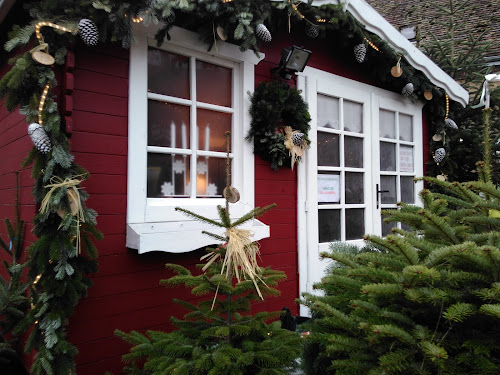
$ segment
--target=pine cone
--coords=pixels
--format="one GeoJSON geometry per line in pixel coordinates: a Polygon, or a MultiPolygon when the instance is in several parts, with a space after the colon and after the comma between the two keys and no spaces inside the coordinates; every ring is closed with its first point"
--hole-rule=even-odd
{"type": "Polygon", "coordinates": [[[456,130],[458,129],[458,128],[457,124],[451,119],[449,118],[448,117],[445,121],[446,128],[447,127],[451,129],[456,130]]]}
{"type": "Polygon", "coordinates": [[[356,60],[358,63],[362,63],[365,59],[367,50],[366,47],[367,46],[363,43],[359,44],[354,47],[354,53],[356,60]]]}
{"type": "Polygon", "coordinates": [[[414,92],[414,87],[412,83],[407,83],[403,88],[401,92],[402,94],[403,95],[408,97],[409,96],[414,92]]]}
{"type": "Polygon", "coordinates": [[[439,148],[435,150],[434,155],[434,161],[438,164],[443,161],[444,157],[446,156],[446,152],[444,148],[439,148]]]}
{"type": "Polygon", "coordinates": [[[28,128],[28,133],[33,143],[37,150],[46,155],[51,149],[51,144],[50,140],[43,127],[37,123],[31,123],[28,128]]]}
{"type": "Polygon", "coordinates": [[[93,46],[97,45],[98,41],[98,29],[94,22],[89,19],[81,19],[78,25],[78,30],[81,37],[85,44],[90,45],[88,46],[93,46]]]}
{"type": "Polygon", "coordinates": [[[297,132],[299,133],[293,133],[291,138],[294,145],[301,146],[304,140],[304,133],[303,133],[297,132]]]}
{"type": "Polygon", "coordinates": [[[256,28],[256,34],[262,41],[266,42],[270,42],[272,39],[272,38],[271,34],[267,28],[264,24],[258,24],[256,28]]]}
{"type": "Polygon", "coordinates": [[[310,38],[314,38],[318,37],[319,33],[319,29],[317,26],[308,24],[305,31],[306,35],[310,38]]]}

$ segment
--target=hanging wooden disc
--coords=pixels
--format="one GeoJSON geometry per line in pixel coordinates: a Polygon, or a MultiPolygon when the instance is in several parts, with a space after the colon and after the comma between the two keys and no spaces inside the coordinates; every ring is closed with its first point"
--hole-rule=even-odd
{"type": "Polygon", "coordinates": [[[437,179],[440,181],[446,181],[447,179],[447,177],[445,175],[441,174],[437,176],[437,179]]]}
{"type": "Polygon", "coordinates": [[[441,134],[434,134],[432,138],[433,141],[438,142],[442,140],[443,139],[441,134]]]}
{"type": "Polygon", "coordinates": [[[223,27],[219,26],[217,26],[216,31],[217,35],[222,41],[226,41],[227,39],[227,34],[223,27]]]}
{"type": "MultiPolygon", "coordinates": [[[[73,189],[69,189],[67,195],[69,203],[71,213],[72,217],[77,215],[79,209],[78,200],[79,199],[76,193],[73,189]]],[[[60,209],[56,211],[57,215],[63,218],[65,217],[67,213],[66,209],[60,208],[62,209],[60,209]]]]}
{"type": "Polygon", "coordinates": [[[240,199],[240,195],[237,189],[231,186],[227,186],[229,187],[224,188],[223,195],[226,200],[230,203],[235,203],[239,201],[240,199]]]}
{"type": "Polygon", "coordinates": [[[55,59],[49,54],[45,52],[41,51],[36,51],[32,53],[32,58],[37,62],[43,65],[51,66],[55,63],[55,59]]]}
{"type": "Polygon", "coordinates": [[[433,97],[432,91],[430,90],[426,90],[423,95],[425,96],[423,97],[427,100],[431,100],[433,97]]]}
{"type": "Polygon", "coordinates": [[[402,67],[400,67],[396,65],[391,68],[391,74],[392,76],[397,78],[401,76],[403,72],[401,68],[402,67]]]}

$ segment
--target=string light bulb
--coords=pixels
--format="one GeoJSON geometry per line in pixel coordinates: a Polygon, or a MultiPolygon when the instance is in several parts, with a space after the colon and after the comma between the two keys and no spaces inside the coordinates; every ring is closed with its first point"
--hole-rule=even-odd
{"type": "Polygon", "coordinates": [[[449,97],[446,92],[445,94],[446,108],[445,121],[448,117],[449,113],[449,97]]]}
{"type": "Polygon", "coordinates": [[[38,283],[42,276],[42,274],[38,274],[35,278],[34,282],[33,280],[33,285],[36,285],[38,283]]]}
{"type": "Polygon", "coordinates": [[[44,21],[40,22],[35,25],[35,32],[36,36],[40,43],[44,43],[43,36],[41,33],[40,29],[45,26],[54,28],[54,29],[65,32],[73,33],[73,31],[72,30],[67,28],[50,22],[44,21]]]}
{"type": "Polygon", "coordinates": [[[38,122],[42,127],[42,113],[45,102],[50,86],[50,85],[51,84],[47,83],[42,93],[39,104],[38,109],[38,122]]]}
{"type": "Polygon", "coordinates": [[[380,52],[379,48],[372,42],[368,39],[365,36],[364,39],[370,46],[371,47],[378,52],[380,52]]]}

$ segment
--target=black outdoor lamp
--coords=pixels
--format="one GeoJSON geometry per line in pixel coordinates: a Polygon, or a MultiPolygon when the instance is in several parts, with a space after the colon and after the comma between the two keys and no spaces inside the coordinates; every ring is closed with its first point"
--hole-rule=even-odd
{"type": "Polygon", "coordinates": [[[271,72],[279,71],[282,78],[289,80],[295,72],[302,72],[306,66],[310,57],[312,52],[297,46],[293,46],[288,48],[284,48],[281,52],[281,60],[278,67],[272,69],[271,72]]]}

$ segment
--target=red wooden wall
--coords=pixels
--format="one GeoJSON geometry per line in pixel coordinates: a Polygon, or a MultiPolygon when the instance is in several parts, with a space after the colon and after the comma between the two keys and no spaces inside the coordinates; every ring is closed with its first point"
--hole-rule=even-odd
{"type": "MultiPolygon", "coordinates": [[[[78,163],[85,167],[92,175],[84,184],[90,195],[88,206],[99,212],[98,227],[104,234],[104,239],[98,243],[99,254],[99,272],[92,276],[94,284],[89,291],[89,296],[79,304],[68,328],[70,341],[76,344],[80,352],[77,358],[78,374],[102,374],[107,370],[119,374],[123,366],[120,358],[130,346],[114,336],[113,330],[172,330],[169,320],[171,315],[182,316],[183,310],[172,303],[172,298],[195,300],[185,288],[167,289],[159,286],[159,280],[172,275],[164,269],[165,262],[180,263],[193,270],[203,251],[180,254],[157,252],[138,255],[136,251],[125,248],[127,176],[128,51],[109,46],[100,48],[79,47],[69,58],[68,67],[63,84],[66,88],[66,94],[62,101],[72,149],[78,163]]],[[[271,227],[271,237],[261,241],[262,264],[285,271],[288,278],[280,287],[282,296],[255,304],[254,311],[279,310],[286,305],[297,315],[299,310],[294,300],[298,297],[297,237],[297,183],[296,172],[286,168],[273,172],[267,162],[255,157],[255,182],[256,206],[277,203],[278,207],[264,215],[261,220],[271,227]]],[[[31,146],[24,120],[17,114],[8,114],[3,107],[0,112],[0,217],[13,217],[13,173],[31,146]]],[[[256,83],[271,79],[269,71],[279,63],[281,48],[294,44],[302,45],[313,51],[309,66],[369,83],[363,76],[359,66],[353,66],[333,47],[325,48],[322,41],[308,39],[302,35],[285,34],[277,37],[263,51],[267,56],[256,68],[256,83]]],[[[29,170],[21,170],[22,195],[22,216],[29,220],[34,214],[31,195],[29,170]]]]}

